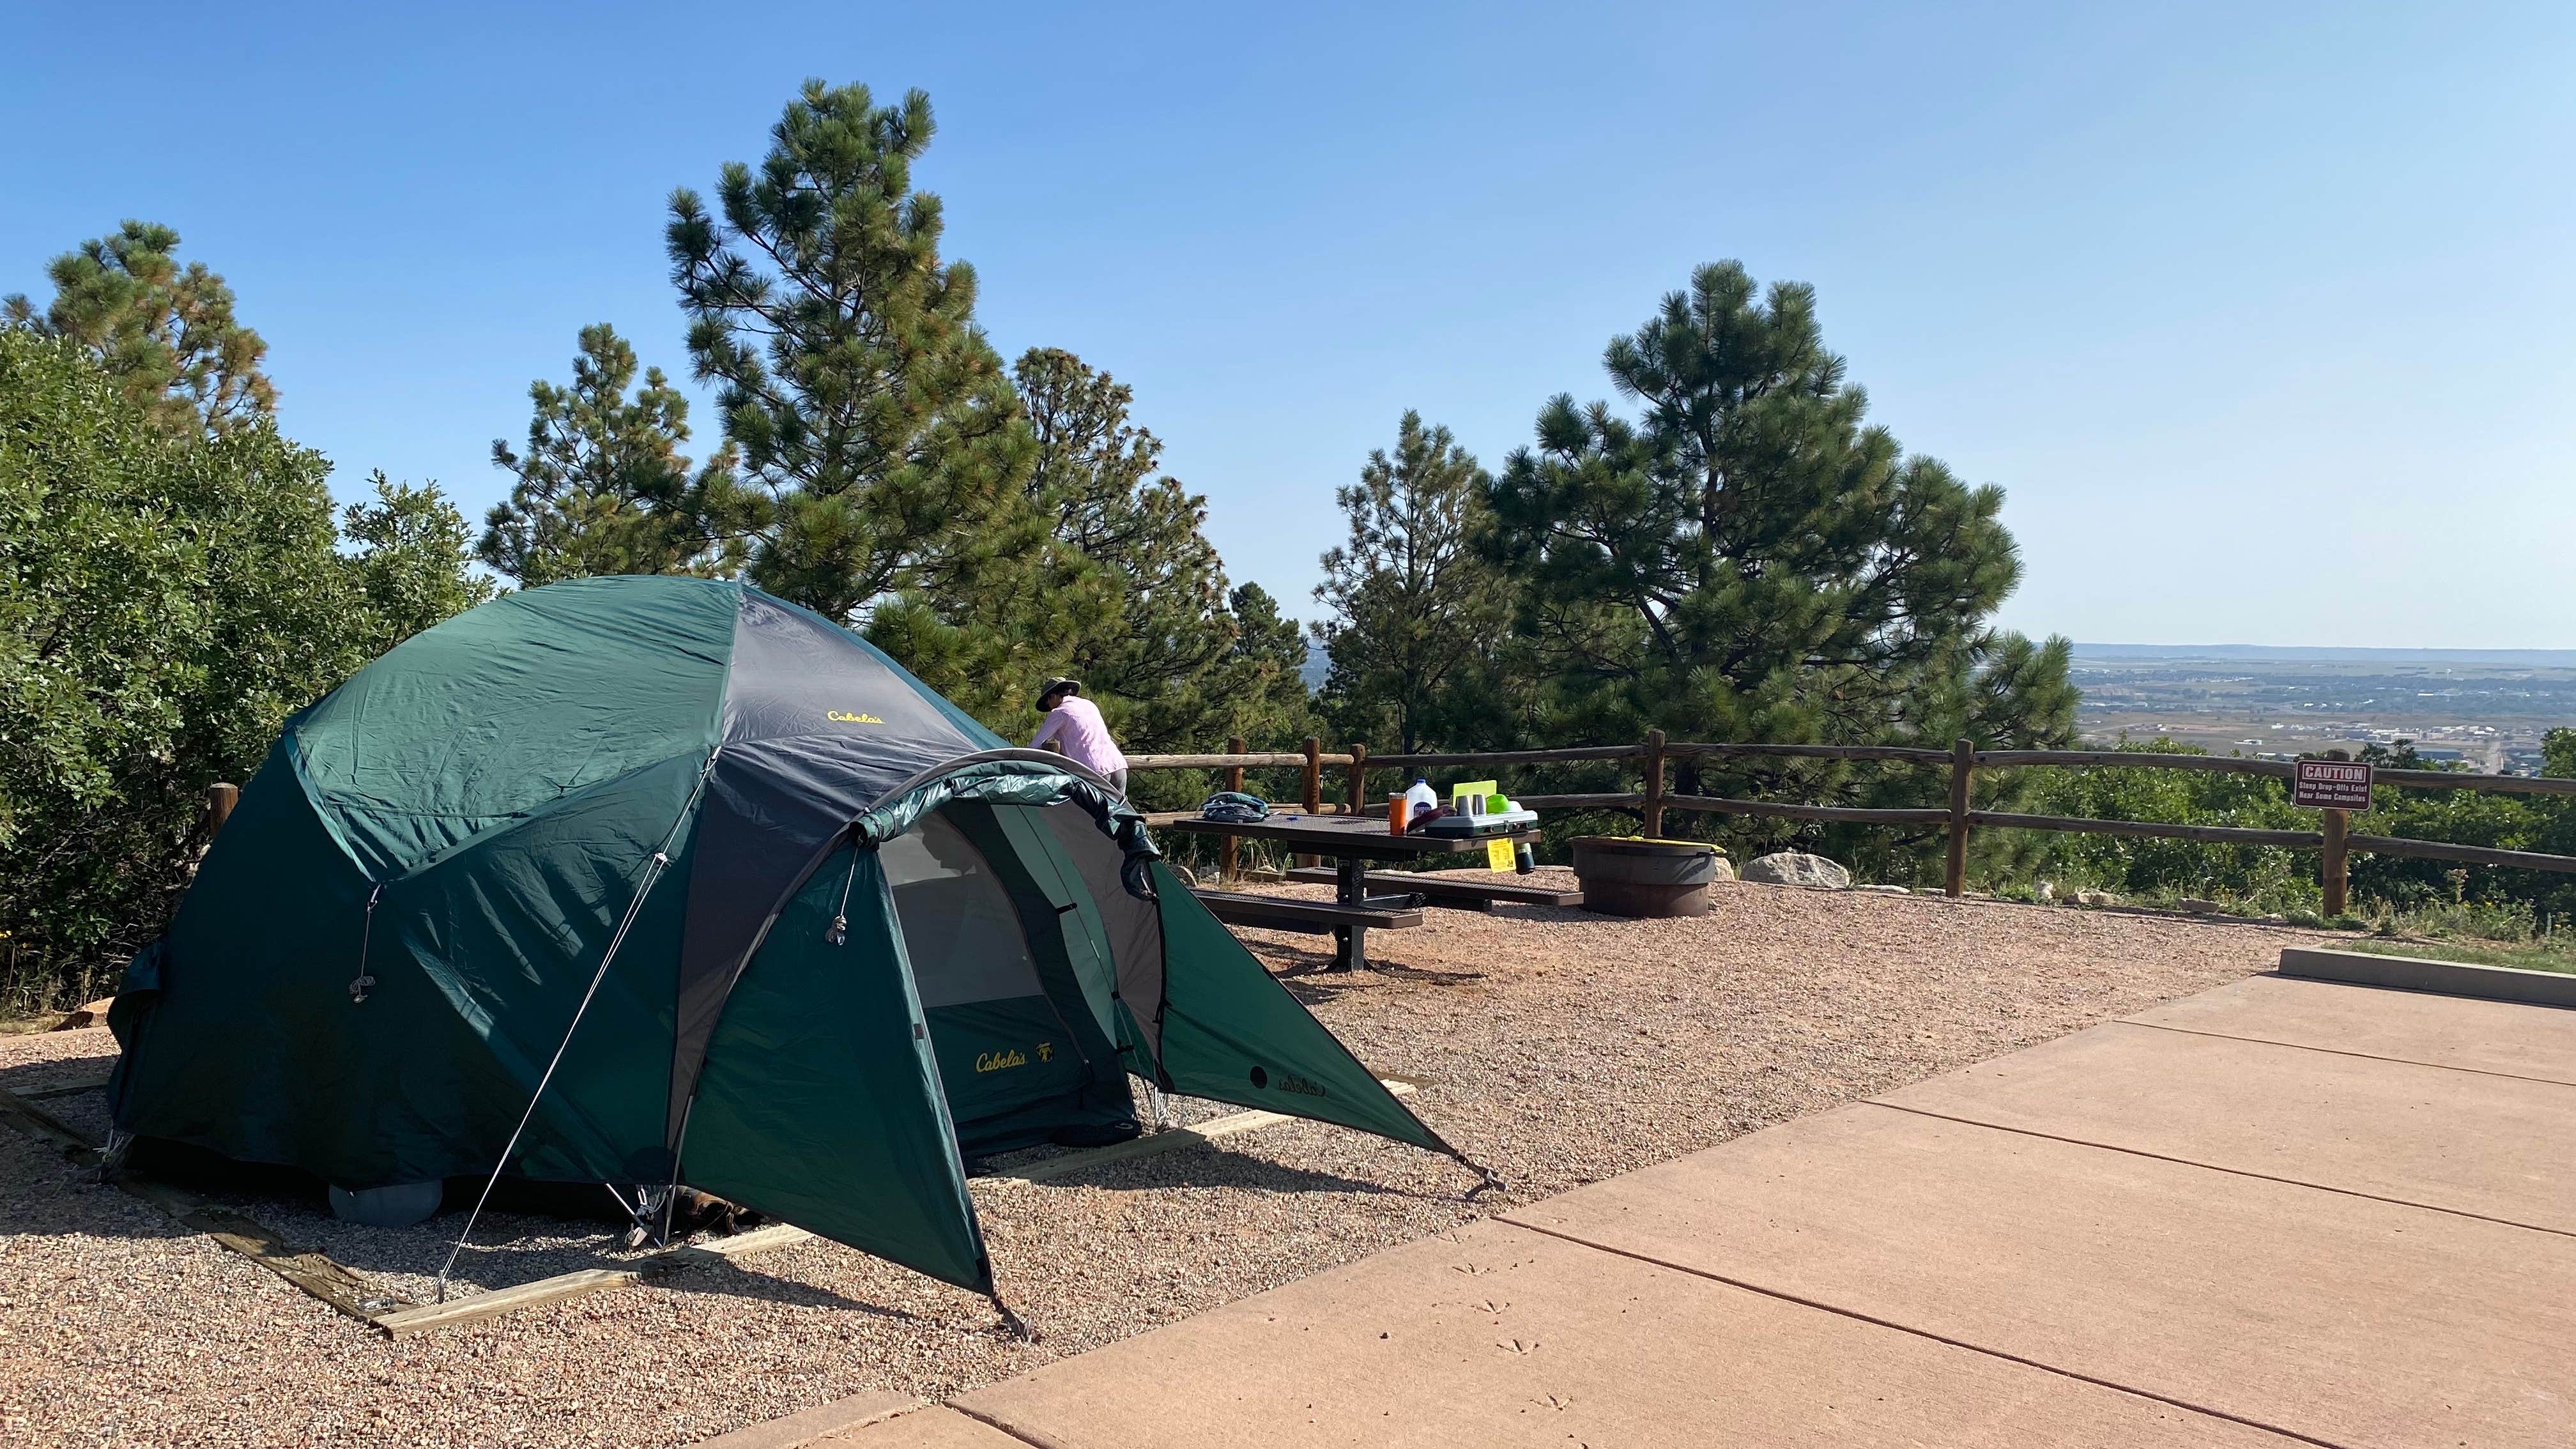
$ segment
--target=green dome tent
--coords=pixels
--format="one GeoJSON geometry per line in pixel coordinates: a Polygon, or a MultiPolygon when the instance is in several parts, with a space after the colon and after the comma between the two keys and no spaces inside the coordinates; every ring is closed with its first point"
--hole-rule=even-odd
{"type": "Polygon", "coordinates": [[[510,595],[414,636],[290,722],[209,851],[168,935],[136,957],[110,1015],[123,1051],[108,1092],[119,1140],[166,1139],[360,1189],[511,1171],[535,1180],[608,1183],[626,1201],[690,1185],[964,1287],[994,1290],[960,1155],[1134,1128],[1129,1073],[1171,1090],[1343,1125],[1457,1155],[1392,1096],[1156,860],[1141,818],[1098,779],[1059,756],[1011,748],[863,641],[819,616],[738,584],[660,577],[591,578],[510,595]]]}

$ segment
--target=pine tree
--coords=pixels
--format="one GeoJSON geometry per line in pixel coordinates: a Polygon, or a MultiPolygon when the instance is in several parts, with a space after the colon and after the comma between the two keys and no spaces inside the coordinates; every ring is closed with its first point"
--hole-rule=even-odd
{"type": "Polygon", "coordinates": [[[76,250],[57,256],[47,268],[56,296],[41,316],[23,293],[0,302],[10,324],[70,341],[90,353],[160,428],[173,433],[223,433],[274,411],[277,393],[259,367],[267,348],[257,333],[235,321],[233,293],[222,278],[197,261],[181,269],[174,256],[181,237],[167,226],[127,219],[113,236],[86,241],[76,250]]]}
{"type": "MultiPolygon", "coordinates": [[[[1957,732],[1991,745],[2050,746],[2071,737],[2073,701],[2062,640],[2040,647],[1994,630],[1988,620],[2019,579],[2015,545],[2000,521],[2001,489],[1966,486],[1936,459],[1905,455],[1885,428],[1863,426],[1867,398],[1823,344],[1811,287],[1775,283],[1762,297],[1737,263],[1702,266],[1636,334],[1611,341],[1604,360],[1616,389],[1642,409],[1636,421],[1559,395],[1539,413],[1536,446],[1516,451],[1491,489],[1485,552],[1515,579],[1515,625],[1545,696],[1546,732],[1565,739],[1633,739],[1651,725],[1680,738],[1810,743],[1947,745],[1957,732]]],[[[1866,772],[1781,763],[1726,768],[1730,789],[1782,788],[1812,799],[1880,788],[1866,772]]],[[[1682,767],[1684,791],[1706,790],[1696,762],[1682,767]]]]}
{"type": "Polygon", "coordinates": [[[1200,748],[1235,731],[1238,702],[1207,690],[1209,672],[1225,659],[1236,638],[1221,561],[1203,531],[1207,500],[1157,472],[1162,445],[1150,432],[1131,423],[1132,390],[1065,350],[1031,348],[1014,364],[1014,375],[1038,450],[1028,486],[1031,502],[1056,535],[1092,566],[1082,576],[1081,617],[1115,622],[1086,629],[1073,643],[1066,671],[1082,679],[1128,747],[1146,751],[1200,748]]]}
{"type": "Polygon", "coordinates": [[[1474,537],[1483,526],[1489,475],[1444,427],[1425,427],[1417,411],[1401,417],[1395,454],[1373,450],[1356,484],[1335,491],[1349,524],[1348,541],[1322,555],[1325,581],[1314,594],[1334,615],[1312,629],[1329,662],[1323,706],[1344,739],[1376,740],[1410,753],[1433,744],[1470,744],[1498,705],[1495,654],[1511,620],[1503,577],[1473,548],[1474,537]]]}
{"type": "Polygon", "coordinates": [[[475,552],[490,567],[527,587],[585,575],[638,573],[731,576],[744,567],[750,535],[767,521],[767,499],[736,482],[732,449],[721,449],[695,470],[680,449],[690,438],[687,402],[657,367],[643,371],[643,386],[628,398],[640,365],[633,348],[606,323],[582,328],[569,387],[538,380],[529,387],[534,411],[523,453],[495,439],[492,460],[516,478],[509,500],[492,508],[475,552]]]}
{"type": "Polygon", "coordinates": [[[766,589],[860,626],[932,684],[979,713],[1008,713],[1086,624],[1071,611],[1080,557],[1054,544],[1024,491],[1036,448],[999,360],[974,320],[975,276],[968,264],[941,259],[942,209],[937,196],[912,189],[911,170],[934,134],[928,97],[914,90],[898,106],[878,107],[866,88],[809,81],[783,114],[761,167],[724,166],[713,211],[690,189],[673,193],[667,238],[698,376],[718,384],[720,409],[746,481],[770,494],[776,512],[751,549],[750,575],[766,589]]]}
{"type": "Polygon", "coordinates": [[[1322,726],[1303,673],[1309,654],[1300,622],[1281,613],[1276,599],[1255,583],[1234,587],[1227,600],[1234,639],[1210,677],[1209,692],[1231,704],[1232,716],[1217,718],[1229,735],[1241,734],[1253,749],[1287,750],[1322,726]]]}

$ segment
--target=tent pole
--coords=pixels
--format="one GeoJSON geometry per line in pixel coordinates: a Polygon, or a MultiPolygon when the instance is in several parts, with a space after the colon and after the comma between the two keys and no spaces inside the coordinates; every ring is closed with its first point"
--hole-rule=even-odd
{"type": "Polygon", "coordinates": [[[712,748],[691,793],[659,849],[650,858],[637,891],[606,948],[603,957],[519,1120],[486,1182],[476,1204],[438,1275],[438,1302],[445,1303],[451,1270],[526,1128],[608,970],[651,891],[669,862],[669,851],[689,819],[721,752],[721,744],[712,748]]]}
{"type": "Polygon", "coordinates": [[[1166,1108],[1164,1096],[1156,1083],[1140,1076],[1138,1080],[1144,1085],[1149,1113],[1157,1130],[1175,1125],[1166,1108]]]}

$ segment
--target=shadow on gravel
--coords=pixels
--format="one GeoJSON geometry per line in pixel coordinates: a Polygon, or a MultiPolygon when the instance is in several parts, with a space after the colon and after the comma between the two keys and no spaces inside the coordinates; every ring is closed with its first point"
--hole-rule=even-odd
{"type": "Polygon", "coordinates": [[[653,1285],[680,1292],[717,1294],[796,1307],[844,1309],[891,1321],[918,1322],[920,1316],[908,1311],[851,1298],[834,1291],[795,1280],[756,1272],[739,1263],[684,1267],[651,1278],[653,1285]]]}
{"type": "Polygon", "coordinates": [[[1333,1174],[1292,1167],[1226,1149],[1216,1144],[1182,1146],[1156,1156],[1133,1158],[1034,1184],[1038,1188],[1085,1187],[1109,1191],[1141,1191],[1185,1187],[1223,1187],[1275,1193],[1308,1193],[1319,1192],[1403,1196],[1417,1195],[1333,1174]]]}

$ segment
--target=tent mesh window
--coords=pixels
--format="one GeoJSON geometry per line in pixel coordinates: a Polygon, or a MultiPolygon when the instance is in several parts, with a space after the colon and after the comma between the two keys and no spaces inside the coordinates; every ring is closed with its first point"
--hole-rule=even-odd
{"type": "Polygon", "coordinates": [[[1079,980],[1063,933],[1081,927],[1050,903],[1000,832],[990,807],[956,804],[924,818],[913,830],[879,848],[962,1151],[985,1154],[1108,1129],[1132,1131],[1133,1111],[1123,1063],[1097,1021],[1096,984],[1079,980]],[[970,830],[995,848],[980,849],[970,830]]]}

